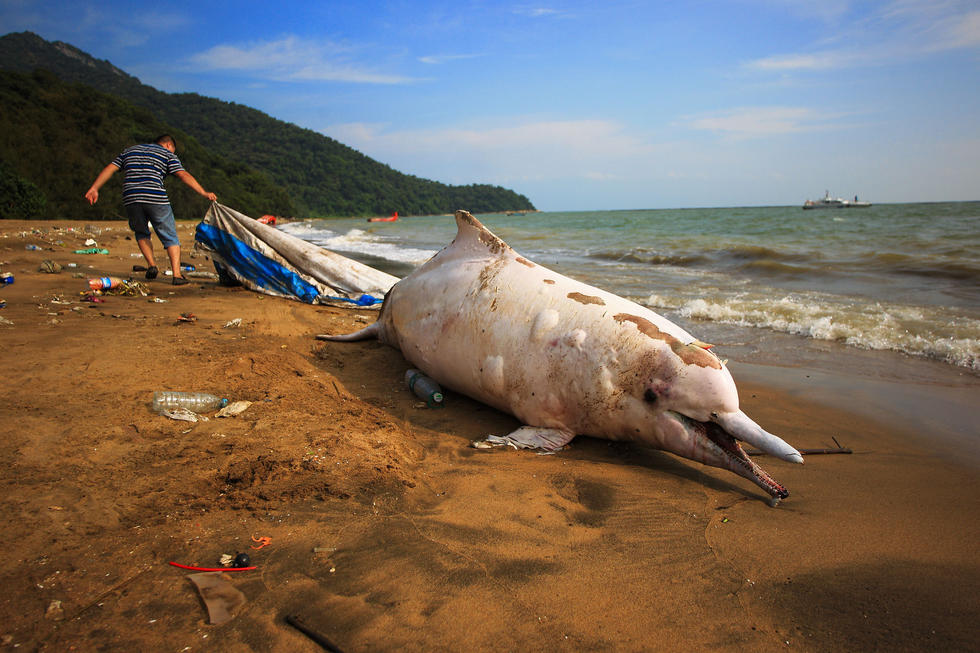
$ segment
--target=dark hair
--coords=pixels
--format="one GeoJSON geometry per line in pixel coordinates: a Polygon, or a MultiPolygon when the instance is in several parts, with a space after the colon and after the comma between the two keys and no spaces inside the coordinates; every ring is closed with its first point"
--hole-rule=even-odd
{"type": "Polygon", "coordinates": [[[163,134],[156,139],[155,143],[162,145],[169,143],[173,145],[176,150],[176,142],[174,138],[168,134],[163,134]]]}

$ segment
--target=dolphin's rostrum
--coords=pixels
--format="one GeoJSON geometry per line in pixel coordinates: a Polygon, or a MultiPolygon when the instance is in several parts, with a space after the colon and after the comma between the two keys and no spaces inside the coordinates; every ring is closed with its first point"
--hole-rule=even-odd
{"type": "Polygon", "coordinates": [[[558,274],[523,258],[464,210],[456,213],[458,232],[453,242],[389,290],[376,323],[355,333],[321,338],[348,341],[374,337],[401,350],[407,360],[443,385],[515,416],[526,425],[508,436],[514,443],[554,450],[579,435],[642,443],[709,465],[727,469],[756,483],[777,501],[789,493],[746,455],[739,444],[741,440],[785,461],[803,463],[802,455],[782,440],[764,430],[741,411],[735,384],[725,364],[690,334],[658,314],[631,301],[558,274]]]}

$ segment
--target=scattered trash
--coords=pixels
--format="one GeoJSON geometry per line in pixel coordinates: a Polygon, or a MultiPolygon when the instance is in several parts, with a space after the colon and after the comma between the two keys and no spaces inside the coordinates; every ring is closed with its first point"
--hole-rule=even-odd
{"type": "MultiPolygon", "coordinates": [[[[477,449],[486,450],[500,447],[509,446],[516,450],[525,449],[536,449],[537,447],[530,445],[508,436],[499,436],[490,434],[483,440],[471,442],[471,446],[477,449]]],[[[561,448],[550,451],[539,451],[537,455],[555,455],[561,448]]]]}
{"type": "Polygon", "coordinates": [[[94,239],[90,238],[84,242],[84,245],[89,247],[93,247],[97,246],[97,242],[94,239]]]}
{"type": "Polygon", "coordinates": [[[94,247],[92,248],[76,250],[73,252],[76,254],[110,254],[108,249],[94,247]]]}
{"type": "Polygon", "coordinates": [[[422,374],[422,372],[416,369],[408,369],[405,375],[405,381],[410,390],[414,392],[416,396],[425,401],[428,406],[432,408],[443,406],[443,395],[439,386],[434,380],[422,374]]]}
{"type": "Polygon", "coordinates": [[[236,416],[245,411],[253,403],[248,401],[237,401],[227,405],[216,414],[216,417],[220,418],[236,416]]]}
{"type": "Polygon", "coordinates": [[[6,300],[2,299],[0,299],[0,309],[4,308],[6,305],[6,300]]]}
{"type": "Polygon", "coordinates": [[[166,303],[168,300],[159,297],[155,297],[150,299],[149,298],[148,302],[153,303],[166,303]]]}
{"type": "Polygon", "coordinates": [[[103,229],[97,226],[90,224],[84,226],[84,232],[89,233],[96,235],[101,235],[103,229]]]}
{"type": "Polygon", "coordinates": [[[219,276],[215,273],[207,271],[198,271],[189,271],[184,275],[189,278],[200,278],[214,280],[218,280],[219,276]]]}
{"type": "Polygon", "coordinates": [[[157,412],[162,415],[171,419],[191,422],[208,421],[207,417],[198,414],[184,407],[180,407],[173,409],[164,409],[157,412]]]}
{"type": "Polygon", "coordinates": [[[10,326],[14,326],[14,322],[11,321],[3,317],[0,317],[0,325],[10,326]]]}
{"type": "Polygon", "coordinates": [[[70,262],[66,264],[66,267],[71,268],[73,269],[78,267],[77,264],[78,263],[70,262]]]}
{"type": "Polygon", "coordinates": [[[259,546],[251,546],[250,548],[254,550],[259,550],[272,543],[271,542],[272,537],[264,536],[257,538],[253,535],[251,538],[253,542],[259,543],[259,546]]]}
{"type": "Polygon", "coordinates": [[[325,636],[315,631],[303,622],[298,615],[289,615],[284,618],[286,622],[301,632],[313,641],[331,653],[342,653],[342,651],[325,636]]]}
{"type": "Polygon", "coordinates": [[[246,553],[242,552],[237,554],[231,563],[233,568],[245,568],[250,566],[251,564],[250,556],[246,553]]]}
{"type": "Polygon", "coordinates": [[[106,294],[122,296],[147,296],[151,294],[147,286],[141,282],[130,279],[125,279],[119,285],[103,291],[106,294]]]}
{"type": "Polygon", "coordinates": [[[198,319],[194,314],[190,313],[181,313],[177,319],[177,323],[186,322],[194,322],[198,319]]]}
{"type": "Polygon", "coordinates": [[[211,572],[234,571],[247,571],[257,569],[257,567],[253,566],[238,568],[209,568],[185,565],[172,561],[171,560],[168,564],[175,567],[193,571],[211,572]]]}
{"type": "Polygon", "coordinates": [[[59,273],[62,271],[62,267],[60,264],[49,259],[44,259],[41,263],[39,267],[40,272],[52,274],[59,273]]]}
{"type": "Polygon", "coordinates": [[[0,274],[0,278],[3,284],[13,284],[15,279],[13,274],[8,272],[9,273],[4,273],[0,274]]]}
{"type": "Polygon", "coordinates": [[[237,328],[241,326],[242,322],[242,318],[237,318],[227,322],[224,326],[224,328],[237,328]]]}
{"type": "Polygon", "coordinates": [[[105,303],[106,300],[104,298],[97,296],[93,294],[86,294],[82,299],[82,301],[94,303],[105,303]]]}
{"type": "Polygon", "coordinates": [[[33,244],[29,244],[24,248],[28,251],[38,251],[42,249],[41,247],[33,244]]]}
{"type": "Polygon", "coordinates": [[[245,595],[224,578],[221,572],[191,574],[188,577],[197,589],[208,611],[209,623],[213,625],[219,625],[229,622],[234,616],[234,612],[238,610],[246,601],[245,595]]]}
{"type": "Polygon", "coordinates": [[[52,600],[47,607],[45,614],[45,618],[56,621],[61,621],[64,617],[64,612],[61,600],[52,600]]]}
{"type": "Polygon", "coordinates": [[[223,567],[227,567],[231,566],[235,558],[229,554],[222,554],[220,558],[219,557],[219,562],[223,567]]]}
{"type": "Polygon", "coordinates": [[[157,412],[181,408],[201,412],[205,412],[218,409],[227,405],[228,400],[209,393],[199,392],[158,391],[153,394],[152,409],[157,412]]]}

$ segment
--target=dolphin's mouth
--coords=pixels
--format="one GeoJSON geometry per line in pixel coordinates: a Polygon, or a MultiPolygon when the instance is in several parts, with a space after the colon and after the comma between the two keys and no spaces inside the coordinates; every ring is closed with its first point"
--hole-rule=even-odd
{"type": "Polygon", "coordinates": [[[706,441],[720,452],[728,462],[732,471],[754,482],[767,492],[773,499],[785,499],[789,494],[786,488],[774,480],[767,472],[754,462],[750,458],[741,447],[738,440],[719,425],[713,422],[702,422],[694,420],[678,413],[674,413],[689,432],[702,436],[702,442],[706,441]]]}

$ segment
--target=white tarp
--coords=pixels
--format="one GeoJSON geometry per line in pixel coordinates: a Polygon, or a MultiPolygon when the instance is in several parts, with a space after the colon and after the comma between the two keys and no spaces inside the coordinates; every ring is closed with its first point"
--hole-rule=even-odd
{"type": "Polygon", "coordinates": [[[233,278],[252,290],[268,294],[292,298],[308,303],[340,303],[367,306],[378,304],[398,278],[278,230],[214,201],[204,219],[198,226],[195,237],[196,247],[209,252],[219,272],[233,278]]]}

